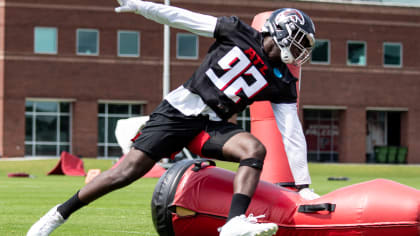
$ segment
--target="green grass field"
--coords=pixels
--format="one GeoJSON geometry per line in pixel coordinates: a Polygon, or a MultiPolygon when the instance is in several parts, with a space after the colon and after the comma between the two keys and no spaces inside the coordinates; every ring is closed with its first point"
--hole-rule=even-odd
{"type": "MultiPolygon", "coordinates": [[[[58,160],[54,159],[51,160],[13,161],[0,161],[0,236],[24,235],[30,226],[41,216],[53,206],[69,198],[84,185],[84,177],[54,176],[46,176],[45,174],[54,167],[58,160]],[[8,178],[6,174],[11,172],[25,172],[35,176],[32,178],[8,178]]],[[[151,219],[150,202],[157,179],[141,179],[130,186],[107,195],[77,212],[69,219],[67,223],[54,232],[53,235],[96,235],[105,236],[132,235],[157,236],[151,219]]],[[[420,189],[420,166],[390,165],[366,165],[320,164],[310,163],[310,169],[313,183],[312,187],[320,194],[324,194],[344,186],[378,178],[386,178],[420,189]],[[344,176],[349,177],[350,181],[327,181],[330,176],[344,176]]],[[[96,168],[106,170],[112,166],[112,160],[84,159],[85,170],[96,168]]],[[[237,164],[218,162],[217,166],[235,171],[237,164]]]]}

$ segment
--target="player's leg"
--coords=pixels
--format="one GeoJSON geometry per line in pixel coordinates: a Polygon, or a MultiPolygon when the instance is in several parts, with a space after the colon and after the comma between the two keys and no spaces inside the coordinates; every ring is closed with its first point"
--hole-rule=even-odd
{"type": "Polygon", "coordinates": [[[65,221],[71,214],[87,204],[104,195],[114,190],[125,186],[138,179],[150,170],[156,162],[162,157],[167,157],[171,154],[182,149],[186,144],[202,130],[203,124],[203,119],[187,118],[178,112],[166,102],[164,102],[155,110],[156,114],[152,114],[146,125],[142,130],[141,135],[137,138],[133,144],[133,148],[116,168],[107,171],[98,176],[67,201],[53,209],[32,226],[27,236],[46,236],[65,221]],[[161,114],[171,114],[169,116],[161,114]]]}
{"type": "Polygon", "coordinates": [[[222,123],[210,123],[208,132],[210,137],[204,144],[201,152],[205,156],[229,161],[240,162],[239,167],[235,176],[234,183],[234,194],[232,198],[231,206],[226,224],[221,229],[220,236],[241,235],[273,235],[277,230],[277,225],[272,223],[266,224],[256,224],[256,218],[251,216],[245,218],[245,214],[258,184],[266,152],[265,147],[250,133],[242,131],[232,124],[222,123]]]}
{"type": "Polygon", "coordinates": [[[156,161],[140,150],[132,148],[126,156],[122,161],[116,168],[108,170],[104,172],[100,175],[95,178],[84,187],[80,191],[78,195],[80,200],[85,203],[89,203],[98,198],[112,191],[126,186],[137,180],[148,172],[154,165],[156,161]]]}
{"type": "Polygon", "coordinates": [[[99,175],[86,185],[70,199],[58,207],[58,212],[66,219],[75,211],[106,194],[114,190],[127,186],[144,175],[153,167],[157,160],[154,160],[142,151],[132,148],[123,160],[116,168],[107,170],[99,175]]]}
{"type": "Polygon", "coordinates": [[[258,184],[266,152],[265,147],[252,135],[246,132],[242,132],[235,135],[228,140],[223,147],[223,154],[226,160],[232,161],[240,163],[235,176],[233,186],[234,195],[232,199],[231,208],[229,213],[228,220],[245,213],[248,207],[252,197],[258,184]]]}
{"type": "Polygon", "coordinates": [[[153,167],[156,162],[143,152],[132,148],[130,151],[120,164],[116,168],[108,170],[102,173],[85,186],[78,192],[64,203],[54,207],[31,227],[26,236],[47,236],[54,230],[65,222],[70,215],[79,209],[100,197],[114,190],[128,185],[141,177],[149,171],[153,167]]]}
{"type": "Polygon", "coordinates": [[[234,192],[231,203],[231,206],[226,224],[221,229],[220,236],[252,235],[263,235],[270,236],[276,233],[278,226],[273,223],[256,224],[257,222],[257,218],[250,215],[246,218],[245,214],[258,184],[266,152],[265,148],[254,136],[249,133],[244,132],[235,135],[228,140],[223,147],[223,154],[228,160],[239,161],[240,164],[234,179],[234,192]]]}

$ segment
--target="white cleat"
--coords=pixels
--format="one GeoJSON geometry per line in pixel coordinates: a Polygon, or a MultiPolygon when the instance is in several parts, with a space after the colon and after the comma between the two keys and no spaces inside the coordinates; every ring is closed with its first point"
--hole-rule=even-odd
{"type": "Polygon", "coordinates": [[[278,228],[277,224],[271,223],[257,223],[258,218],[266,217],[264,215],[255,217],[251,214],[247,217],[242,215],[235,217],[228,221],[225,225],[218,229],[220,233],[220,236],[272,236],[277,232],[278,228]]]}
{"type": "Polygon", "coordinates": [[[58,227],[64,223],[66,221],[62,216],[57,210],[57,209],[59,205],[57,205],[50,210],[31,227],[27,233],[26,236],[47,236],[58,227]]]}
{"type": "Polygon", "coordinates": [[[313,189],[308,188],[304,188],[299,191],[299,194],[303,199],[308,200],[312,200],[320,198],[321,197],[312,190],[313,189]]]}

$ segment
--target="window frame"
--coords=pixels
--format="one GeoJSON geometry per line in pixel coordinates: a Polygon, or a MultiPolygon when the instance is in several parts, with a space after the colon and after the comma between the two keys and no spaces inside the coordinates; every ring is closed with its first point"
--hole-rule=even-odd
{"type": "Polygon", "coordinates": [[[250,106],[246,106],[248,107],[242,111],[238,113],[237,112],[236,122],[238,126],[242,128],[242,129],[246,131],[251,132],[251,115],[250,106]],[[247,128],[247,123],[249,123],[249,131],[247,128]],[[249,114],[249,116],[246,115],[249,114]]]}
{"type": "Polygon", "coordinates": [[[77,29],[76,30],[76,55],[81,56],[99,56],[100,52],[100,32],[98,29],[86,28],[79,28],[77,29]],[[95,32],[97,33],[96,48],[96,53],[89,53],[91,54],[83,53],[79,52],[79,34],[81,31],[88,32],[95,32]]]}
{"type": "Polygon", "coordinates": [[[39,26],[35,26],[34,29],[33,47],[33,52],[36,54],[55,55],[59,54],[58,53],[58,29],[57,27],[39,26]],[[36,44],[37,40],[36,33],[37,29],[42,29],[40,28],[47,29],[54,29],[55,31],[55,39],[54,52],[40,52],[36,50],[36,44]]]}
{"type": "MultiPolygon", "coordinates": [[[[320,42],[327,42],[328,45],[327,50],[328,50],[327,54],[327,58],[328,58],[326,62],[313,61],[312,58],[312,54],[311,57],[311,64],[328,65],[330,65],[331,61],[331,41],[328,39],[318,39],[315,41],[320,42]]],[[[312,52],[313,54],[313,51],[312,52]]]]}
{"type": "Polygon", "coordinates": [[[118,30],[117,33],[117,53],[118,57],[129,57],[133,58],[140,57],[140,52],[141,52],[140,48],[141,44],[140,45],[141,39],[141,35],[140,31],[128,30],[118,30]],[[137,54],[121,54],[120,50],[121,34],[122,33],[135,33],[137,36],[137,44],[138,50],[137,54]]]}
{"type": "Polygon", "coordinates": [[[27,98],[25,101],[25,121],[28,115],[32,117],[32,140],[26,140],[26,130],[25,133],[25,138],[24,142],[25,148],[25,152],[24,156],[29,158],[36,157],[44,156],[49,157],[59,157],[61,153],[60,152],[60,146],[69,146],[69,152],[72,152],[72,132],[73,122],[73,104],[74,100],[70,99],[66,100],[45,99],[31,98],[27,98]],[[37,115],[40,116],[49,116],[57,118],[57,128],[56,133],[57,141],[36,141],[36,119],[37,115]],[[42,102],[53,102],[57,103],[58,107],[56,112],[42,112],[36,111],[36,103],[42,102]],[[61,127],[61,116],[67,116],[69,119],[69,134],[68,141],[60,141],[61,127]],[[39,155],[36,151],[36,145],[48,145],[55,146],[56,150],[56,155],[47,155],[43,154],[39,155]],[[62,112],[60,109],[60,103],[69,103],[69,112],[62,112]],[[34,109],[31,111],[26,111],[26,102],[33,102],[34,104],[32,105],[34,109]],[[30,155],[26,154],[26,145],[32,145],[31,153],[30,155]]]}
{"type": "MultiPolygon", "coordinates": [[[[118,143],[109,142],[109,137],[108,139],[110,133],[108,124],[109,118],[118,118],[125,119],[144,115],[145,107],[146,104],[143,102],[131,102],[113,101],[106,100],[102,101],[98,101],[98,113],[97,117],[98,121],[98,139],[96,144],[98,151],[98,158],[103,158],[103,159],[119,157],[121,156],[110,156],[108,153],[108,147],[120,147],[118,143]],[[128,114],[109,114],[109,105],[125,105],[129,106],[128,114]],[[99,118],[104,118],[104,141],[100,143],[100,139],[99,135],[100,131],[99,125],[100,123],[99,118]],[[132,107],[130,107],[134,105],[140,105],[141,109],[140,114],[132,114],[132,107]],[[105,105],[105,113],[99,113],[99,105],[105,105]],[[104,147],[104,151],[103,155],[100,155],[99,148],[104,147]]],[[[114,133],[116,131],[110,131],[114,133]]],[[[121,152],[122,154],[122,149],[121,152]]]]}
{"type": "Polygon", "coordinates": [[[403,44],[400,42],[384,42],[383,45],[382,50],[383,48],[383,58],[382,56],[383,62],[383,66],[389,68],[402,68],[403,66],[403,44]],[[385,64],[385,46],[388,46],[386,45],[395,46],[397,45],[400,46],[400,63],[399,65],[395,65],[385,64]]]}
{"type": "Polygon", "coordinates": [[[199,39],[198,35],[197,35],[190,33],[177,33],[176,38],[176,57],[177,59],[190,60],[197,60],[199,57],[199,39]],[[196,40],[196,56],[180,56],[179,53],[179,48],[180,36],[194,36],[196,40]]]}
{"type": "Polygon", "coordinates": [[[352,40],[348,40],[346,43],[346,62],[347,66],[365,67],[366,67],[368,63],[367,48],[367,43],[366,41],[352,40]],[[365,63],[363,64],[357,64],[349,63],[349,44],[351,44],[352,43],[359,43],[364,45],[364,46],[365,63]]]}
{"type": "MultiPolygon", "coordinates": [[[[319,125],[323,121],[329,122],[330,127],[334,126],[334,122],[338,122],[338,133],[340,130],[340,113],[346,109],[338,107],[330,107],[332,108],[326,107],[319,108],[313,107],[303,107],[303,121],[302,128],[305,135],[305,139],[307,143],[307,151],[308,157],[310,156],[314,157],[315,154],[316,158],[315,162],[331,162],[336,163],[340,162],[340,154],[339,150],[334,151],[334,146],[335,144],[334,139],[334,135],[329,136],[331,142],[330,145],[330,150],[326,151],[322,151],[320,145],[320,139],[321,135],[317,131],[317,142],[316,147],[317,145],[317,150],[315,151],[311,149],[308,140],[309,135],[306,134],[306,126],[308,121],[316,121],[319,125]],[[316,117],[308,117],[306,112],[316,113],[316,117]],[[329,155],[329,160],[323,159],[322,160],[321,155],[325,157],[325,155],[329,155]],[[322,117],[322,112],[324,115],[329,112],[329,118],[322,117]],[[334,160],[335,155],[337,158],[337,160],[334,160]]],[[[340,139],[340,133],[339,133],[337,139],[340,139]]]]}

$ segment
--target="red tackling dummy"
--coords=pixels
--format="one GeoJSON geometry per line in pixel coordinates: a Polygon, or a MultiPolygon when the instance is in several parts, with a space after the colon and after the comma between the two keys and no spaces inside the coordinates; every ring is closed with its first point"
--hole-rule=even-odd
{"type": "MultiPolygon", "coordinates": [[[[265,215],[260,222],[272,222],[278,224],[279,229],[276,235],[315,236],[347,236],[364,235],[371,236],[420,235],[420,191],[393,181],[382,179],[377,179],[370,181],[351,185],[334,191],[314,200],[309,201],[302,198],[294,191],[263,181],[259,183],[248,210],[246,214],[265,215]]],[[[163,175],[156,186],[152,200],[152,218],[159,235],[185,235],[218,236],[217,228],[224,224],[229,211],[233,190],[234,172],[215,167],[214,162],[207,160],[201,161],[191,160],[178,162],[163,175]]]]}

